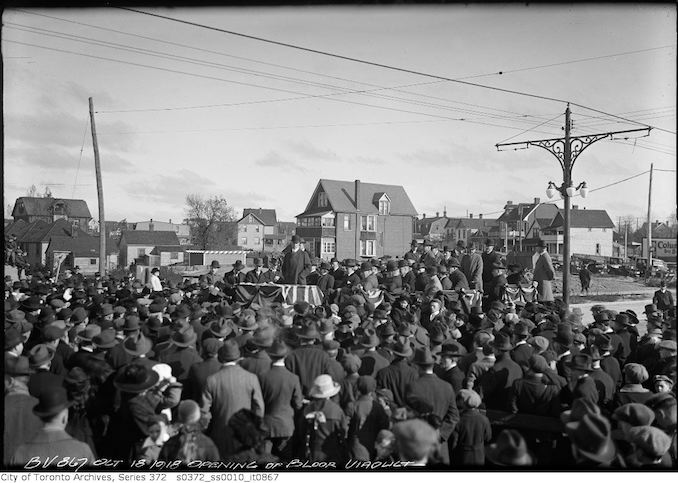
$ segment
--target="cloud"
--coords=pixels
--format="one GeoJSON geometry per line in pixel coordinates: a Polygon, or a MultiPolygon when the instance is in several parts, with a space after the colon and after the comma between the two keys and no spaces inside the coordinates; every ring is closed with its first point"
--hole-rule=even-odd
{"type": "Polygon", "coordinates": [[[327,149],[321,149],[306,141],[301,142],[290,142],[287,146],[292,153],[298,157],[316,162],[324,161],[325,162],[338,162],[342,161],[341,157],[334,151],[327,149]]]}
{"type": "Polygon", "coordinates": [[[300,164],[285,157],[280,153],[276,151],[270,151],[262,157],[257,159],[253,163],[254,165],[259,167],[281,169],[281,168],[298,171],[301,171],[303,168],[300,164]]]}

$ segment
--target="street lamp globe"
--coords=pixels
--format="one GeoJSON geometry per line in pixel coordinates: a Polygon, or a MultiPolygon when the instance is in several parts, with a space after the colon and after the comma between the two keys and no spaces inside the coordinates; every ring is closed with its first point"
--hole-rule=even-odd
{"type": "Polygon", "coordinates": [[[551,199],[555,196],[556,192],[557,191],[552,182],[549,182],[549,185],[546,191],[546,194],[549,199],[551,199]]]}
{"type": "Polygon", "coordinates": [[[570,198],[574,196],[576,192],[576,189],[572,186],[570,186],[566,188],[566,192],[568,196],[570,198]]]}
{"type": "Polygon", "coordinates": [[[583,182],[581,187],[580,189],[580,193],[582,197],[582,198],[586,198],[587,195],[589,190],[586,184],[586,182],[583,182]]]}

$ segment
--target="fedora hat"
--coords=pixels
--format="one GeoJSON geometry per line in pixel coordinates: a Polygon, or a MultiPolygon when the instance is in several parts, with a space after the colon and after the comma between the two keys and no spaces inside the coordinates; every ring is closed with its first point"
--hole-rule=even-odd
{"type": "Polygon", "coordinates": [[[310,397],[321,399],[328,399],[339,393],[341,385],[333,381],[331,376],[327,374],[322,374],[316,377],[309,392],[310,397]]]}
{"type": "Polygon", "coordinates": [[[100,325],[94,324],[89,324],[78,334],[78,338],[82,341],[87,342],[92,342],[93,338],[101,333],[102,329],[100,325]]]}
{"type": "Polygon", "coordinates": [[[364,334],[361,339],[360,345],[365,348],[372,348],[378,346],[380,342],[380,340],[376,333],[375,329],[366,329],[364,334]]]}
{"type": "Polygon", "coordinates": [[[115,329],[111,328],[100,331],[102,332],[92,338],[92,343],[95,348],[104,349],[109,349],[117,345],[118,341],[115,336],[115,329]]]}
{"type": "Polygon", "coordinates": [[[572,422],[565,425],[565,430],[571,442],[580,454],[589,460],[600,463],[609,463],[615,458],[616,454],[615,446],[611,438],[611,429],[608,420],[603,416],[599,414],[585,414],[581,420],[576,422],[572,422]]]}
{"type": "Polygon", "coordinates": [[[384,339],[388,337],[396,335],[396,332],[394,327],[393,324],[389,323],[385,323],[378,326],[376,330],[379,337],[384,339]]]}
{"type": "Polygon", "coordinates": [[[172,342],[177,346],[182,347],[188,347],[194,344],[197,338],[197,336],[195,332],[191,326],[184,328],[183,327],[173,333],[171,337],[172,342]]]}
{"type": "Polygon", "coordinates": [[[124,324],[121,330],[126,333],[140,330],[141,326],[140,325],[140,320],[138,316],[134,315],[130,315],[125,318],[124,324]]]}
{"type": "Polygon", "coordinates": [[[47,391],[42,391],[39,397],[39,402],[33,408],[33,413],[40,418],[45,418],[56,415],[73,404],[74,403],[68,400],[66,389],[62,387],[57,387],[47,391]]]}
{"type": "Polygon", "coordinates": [[[232,264],[233,268],[237,270],[241,270],[246,267],[245,266],[241,260],[237,260],[236,262],[232,264]]]}
{"type": "Polygon", "coordinates": [[[546,244],[544,240],[543,239],[539,239],[537,242],[536,246],[539,248],[546,248],[546,244]]]}
{"type": "Polygon", "coordinates": [[[486,450],[486,458],[495,465],[504,466],[529,466],[533,464],[533,459],[528,450],[526,442],[520,433],[511,429],[505,429],[499,435],[495,443],[488,446],[486,450]]]}
{"type": "Polygon", "coordinates": [[[241,330],[248,331],[255,331],[258,327],[256,319],[256,315],[253,310],[247,309],[242,312],[238,318],[236,324],[241,330]]]}
{"type": "Polygon", "coordinates": [[[404,358],[408,358],[412,356],[413,352],[412,348],[409,343],[397,342],[391,349],[392,354],[404,358]]]}
{"type": "Polygon", "coordinates": [[[5,344],[4,342],[5,351],[13,349],[14,347],[23,342],[22,336],[19,332],[15,327],[9,327],[5,333],[5,344]]]}
{"type": "Polygon", "coordinates": [[[428,347],[424,347],[422,348],[417,348],[414,353],[414,356],[412,362],[418,365],[433,365],[436,361],[428,347]]]}
{"type": "Polygon", "coordinates": [[[590,399],[586,398],[578,398],[573,401],[571,409],[561,412],[560,419],[563,424],[566,424],[579,421],[587,414],[593,414],[600,415],[601,413],[600,407],[590,399]]]}
{"type": "Polygon", "coordinates": [[[285,357],[289,352],[289,348],[285,342],[279,339],[276,339],[271,346],[266,348],[266,352],[268,353],[270,357],[278,359],[285,357]]]}
{"type": "Polygon", "coordinates": [[[41,300],[39,296],[34,295],[30,296],[21,302],[21,307],[30,312],[42,309],[42,305],[41,300]]]}
{"type": "Polygon", "coordinates": [[[601,351],[605,352],[606,351],[611,351],[613,347],[611,341],[611,337],[606,334],[600,334],[595,336],[593,344],[601,351]]]}
{"type": "Polygon", "coordinates": [[[176,317],[177,318],[189,318],[191,315],[191,311],[189,307],[185,304],[179,304],[175,309],[175,310],[172,315],[176,317]]]}
{"type": "Polygon", "coordinates": [[[36,372],[30,367],[30,363],[28,358],[24,356],[19,356],[6,359],[5,366],[5,371],[7,375],[12,376],[21,376],[30,375],[36,372]]]}
{"type": "Polygon", "coordinates": [[[448,342],[443,344],[440,354],[442,356],[456,357],[460,357],[466,355],[466,350],[459,344],[455,342],[448,342]]]}
{"type": "Polygon", "coordinates": [[[265,349],[269,347],[273,344],[274,340],[272,330],[268,329],[263,330],[259,330],[254,333],[252,338],[247,341],[256,347],[265,349]]]}
{"type": "Polygon", "coordinates": [[[25,313],[22,311],[15,309],[5,314],[5,322],[10,325],[19,324],[26,320],[25,313]]]}
{"type": "Polygon", "coordinates": [[[229,362],[233,362],[241,359],[241,355],[240,350],[238,344],[235,340],[230,339],[225,341],[218,351],[218,360],[223,363],[229,362]]]}
{"type": "Polygon", "coordinates": [[[126,353],[133,356],[139,356],[144,355],[151,351],[152,347],[152,342],[147,338],[140,332],[136,334],[126,337],[123,342],[123,348],[126,353]]]}
{"type": "Polygon", "coordinates": [[[114,384],[121,392],[134,393],[140,393],[154,386],[159,380],[159,374],[150,368],[142,364],[134,364],[134,363],[124,367],[114,379],[114,384]]]}
{"type": "Polygon", "coordinates": [[[211,323],[209,330],[212,334],[218,338],[223,338],[229,335],[233,330],[230,323],[224,318],[219,318],[211,323]]]}
{"type": "Polygon", "coordinates": [[[38,344],[29,350],[29,363],[32,368],[36,368],[51,361],[55,355],[55,351],[50,347],[44,344],[38,344]]]}
{"type": "Polygon", "coordinates": [[[586,372],[592,372],[592,359],[590,355],[582,353],[578,353],[573,356],[571,360],[568,364],[571,370],[578,370],[586,372]]]}
{"type": "Polygon", "coordinates": [[[212,268],[220,268],[220,264],[219,261],[215,260],[212,260],[210,266],[212,268]]]}
{"type": "Polygon", "coordinates": [[[492,347],[498,350],[503,351],[510,351],[513,347],[510,341],[510,337],[506,334],[502,332],[498,332],[495,337],[492,343],[492,347]]]}

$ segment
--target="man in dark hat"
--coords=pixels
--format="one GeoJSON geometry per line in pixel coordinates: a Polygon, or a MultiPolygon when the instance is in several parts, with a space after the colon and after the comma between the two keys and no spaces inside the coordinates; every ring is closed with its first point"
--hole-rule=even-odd
{"type": "Polygon", "coordinates": [[[417,262],[420,260],[420,255],[418,251],[418,243],[416,240],[412,240],[410,247],[410,250],[405,254],[404,258],[410,258],[417,262]]]}
{"type": "Polygon", "coordinates": [[[555,271],[549,254],[546,249],[546,245],[544,241],[540,239],[537,244],[537,250],[539,256],[535,264],[534,271],[533,280],[538,283],[537,287],[538,295],[538,299],[540,302],[553,301],[554,299],[552,288],[552,282],[555,278],[555,271]]]}
{"type": "Polygon", "coordinates": [[[443,443],[441,451],[444,460],[449,458],[447,442],[459,420],[459,413],[456,403],[456,397],[452,386],[435,375],[433,371],[435,360],[428,348],[416,349],[412,362],[419,367],[419,378],[408,385],[406,389],[406,401],[410,407],[418,407],[419,403],[423,401],[431,408],[431,413],[439,418],[442,423],[439,429],[440,438],[443,443]]]}
{"type": "MultiPolygon", "coordinates": [[[[491,263],[489,270],[489,278],[483,280],[483,285],[485,288],[485,294],[488,296],[484,299],[487,309],[494,301],[502,301],[504,297],[507,280],[505,276],[505,271],[506,267],[500,259],[491,263]]],[[[483,269],[487,268],[484,261],[483,269]]]]}
{"type": "Polygon", "coordinates": [[[263,272],[263,260],[256,256],[253,260],[254,268],[248,272],[245,276],[245,282],[255,284],[268,283],[272,281],[270,278],[270,271],[263,272]]]}
{"type": "Polygon", "coordinates": [[[241,260],[237,260],[232,266],[233,266],[232,270],[231,270],[225,274],[223,279],[224,285],[224,291],[229,297],[233,297],[235,294],[235,287],[240,284],[245,282],[245,274],[243,271],[245,266],[241,260]]]}
{"type": "Polygon", "coordinates": [[[367,292],[375,290],[379,287],[379,282],[377,278],[373,272],[373,266],[370,262],[366,261],[361,263],[360,269],[361,279],[361,284],[364,291],[367,292]]]}
{"type": "Polygon", "coordinates": [[[392,295],[397,295],[401,293],[403,288],[403,282],[398,265],[398,262],[395,260],[388,260],[386,267],[386,275],[383,280],[382,285],[387,292],[392,295]]]}
{"type": "Polygon", "coordinates": [[[491,282],[494,277],[492,272],[495,264],[501,264],[501,255],[495,251],[495,242],[489,238],[485,240],[485,246],[481,257],[483,261],[483,271],[482,273],[483,285],[486,286],[491,282]]]}
{"type": "Polygon", "coordinates": [[[72,404],[68,399],[65,388],[60,387],[40,395],[38,404],[33,407],[33,412],[42,422],[42,428],[25,443],[19,446],[15,452],[10,463],[13,466],[22,466],[36,458],[42,463],[41,467],[55,467],[65,457],[69,457],[73,461],[84,462],[84,467],[90,467],[95,462],[92,450],[88,445],[73,438],[64,430],[68,422],[69,408],[72,404]]]}
{"type": "Polygon", "coordinates": [[[452,386],[457,396],[463,388],[463,382],[465,375],[463,371],[458,367],[458,363],[462,356],[466,354],[466,350],[461,345],[456,342],[444,342],[439,355],[439,363],[434,367],[434,371],[438,377],[447,382],[452,386]]]}
{"type": "Polygon", "coordinates": [[[543,378],[548,369],[547,361],[540,355],[533,355],[528,359],[526,370],[524,377],[514,381],[511,393],[510,410],[514,413],[520,413],[551,417],[558,417],[561,411],[560,402],[560,390],[559,386],[546,384],[543,378]]]}
{"type": "Polygon", "coordinates": [[[563,390],[563,395],[564,402],[571,405],[574,400],[580,398],[590,399],[593,403],[598,404],[599,394],[594,379],[590,378],[590,374],[593,370],[591,356],[587,354],[580,353],[572,357],[569,364],[570,373],[567,386],[563,390]]]}
{"type": "Polygon", "coordinates": [[[330,274],[331,267],[329,263],[325,261],[320,263],[319,271],[320,275],[317,282],[318,287],[325,297],[326,301],[332,300],[332,297],[334,293],[335,281],[334,277],[330,274]]]}
{"type": "Polygon", "coordinates": [[[282,265],[282,272],[285,283],[290,284],[306,284],[306,277],[309,272],[311,267],[311,260],[308,252],[303,249],[301,239],[298,235],[293,235],[290,245],[285,249],[285,253],[282,265]]]}
{"type": "Polygon", "coordinates": [[[183,385],[188,377],[190,367],[195,364],[203,361],[195,348],[197,339],[197,335],[191,326],[179,328],[173,332],[170,338],[170,344],[168,348],[157,356],[159,362],[167,364],[172,368],[172,375],[183,385]]]}
{"type": "Polygon", "coordinates": [[[483,291],[483,282],[482,278],[483,268],[483,261],[481,256],[476,251],[476,246],[475,242],[470,242],[467,248],[467,252],[461,260],[461,269],[465,276],[469,284],[469,287],[474,290],[483,291]]]}
{"type": "Polygon", "coordinates": [[[341,288],[344,284],[346,276],[346,271],[342,268],[341,264],[338,259],[335,257],[330,260],[331,267],[329,273],[334,279],[335,282],[333,287],[335,290],[341,288]]]}
{"type": "Polygon", "coordinates": [[[346,269],[346,275],[344,285],[347,288],[351,288],[360,284],[361,283],[361,279],[356,260],[352,259],[347,259],[343,262],[346,269]]]}
{"type": "Polygon", "coordinates": [[[9,380],[6,384],[4,403],[4,436],[3,441],[4,453],[3,464],[8,466],[17,448],[26,441],[41,428],[42,424],[39,418],[32,412],[32,408],[38,403],[38,399],[30,395],[27,386],[29,378],[33,371],[29,366],[29,358],[21,356],[5,361],[5,373],[9,380]]]}
{"type": "Polygon", "coordinates": [[[376,377],[376,374],[382,369],[388,367],[389,361],[385,358],[376,350],[380,343],[380,340],[374,329],[366,329],[361,339],[360,344],[366,351],[360,356],[362,361],[359,373],[360,376],[368,375],[372,377],[376,377]]]}
{"type": "Polygon", "coordinates": [[[240,350],[236,342],[232,340],[226,340],[219,350],[218,357],[223,366],[218,372],[208,377],[202,396],[201,414],[206,422],[211,422],[209,435],[213,440],[222,455],[234,454],[233,439],[228,430],[228,422],[233,414],[244,408],[252,411],[262,418],[265,410],[259,382],[256,376],[239,366],[238,362],[241,358],[240,350]]]}
{"type": "Polygon", "coordinates": [[[245,344],[244,349],[244,356],[240,364],[243,368],[256,375],[259,379],[270,370],[271,360],[266,350],[269,347],[273,344],[273,335],[271,331],[267,329],[258,329],[245,344]]]}
{"type": "Polygon", "coordinates": [[[217,357],[219,349],[223,344],[222,340],[213,337],[203,340],[202,347],[202,361],[193,364],[189,369],[182,395],[182,399],[191,399],[195,401],[200,401],[202,397],[202,393],[204,389],[207,378],[221,369],[221,364],[217,357]]]}
{"type": "Polygon", "coordinates": [[[410,292],[414,290],[416,282],[416,276],[413,271],[407,260],[403,259],[398,261],[398,266],[402,282],[403,289],[410,292]]]}
{"type": "Polygon", "coordinates": [[[294,411],[299,411],[302,407],[303,398],[299,378],[285,367],[285,357],[289,354],[289,349],[285,343],[277,339],[270,347],[265,348],[271,360],[271,369],[260,378],[261,387],[265,410],[264,420],[270,431],[269,437],[273,444],[273,454],[284,460],[291,457],[293,448],[288,444],[295,431],[294,411]]]}
{"type": "Polygon", "coordinates": [[[413,354],[412,347],[408,344],[401,341],[395,343],[391,350],[393,358],[389,366],[382,369],[378,372],[376,378],[378,387],[390,390],[393,394],[393,399],[397,407],[402,407],[406,405],[406,390],[407,386],[418,378],[418,371],[408,363],[413,354]]]}
{"type": "Polygon", "coordinates": [[[652,303],[657,307],[658,311],[664,313],[670,309],[675,307],[675,303],[671,291],[667,287],[666,281],[662,280],[660,283],[660,289],[654,292],[652,303]]]}
{"type": "Polygon", "coordinates": [[[206,280],[209,285],[213,285],[218,281],[217,276],[217,270],[220,269],[220,265],[219,261],[213,259],[210,265],[209,270],[205,277],[206,277],[206,280]]]}
{"type": "Polygon", "coordinates": [[[307,397],[315,379],[319,375],[328,373],[329,359],[326,353],[318,348],[315,343],[319,335],[315,322],[304,325],[297,334],[300,345],[289,354],[285,360],[285,365],[288,370],[298,376],[301,384],[303,394],[307,397]]]}
{"type": "Polygon", "coordinates": [[[481,394],[488,409],[493,409],[505,411],[510,411],[510,392],[514,382],[523,377],[523,372],[520,366],[511,359],[510,355],[513,348],[509,336],[502,332],[498,332],[492,344],[495,356],[495,363],[486,373],[482,375],[479,382],[482,390],[481,394]]]}
{"type": "Polygon", "coordinates": [[[448,265],[448,278],[451,286],[450,289],[456,291],[469,289],[469,285],[468,281],[466,277],[461,269],[461,264],[459,259],[455,257],[452,257],[448,265]]]}

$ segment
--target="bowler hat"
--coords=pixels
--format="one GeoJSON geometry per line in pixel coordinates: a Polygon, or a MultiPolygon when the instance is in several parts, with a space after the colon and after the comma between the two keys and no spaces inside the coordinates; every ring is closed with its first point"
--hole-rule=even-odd
{"type": "Polygon", "coordinates": [[[529,466],[533,464],[533,459],[528,450],[527,445],[523,437],[518,431],[510,429],[505,429],[499,435],[495,443],[488,446],[486,450],[486,457],[491,463],[501,466],[529,466]]]}
{"type": "Polygon", "coordinates": [[[220,268],[220,264],[219,261],[215,260],[212,260],[210,266],[212,268],[220,268]]]}
{"type": "Polygon", "coordinates": [[[262,262],[261,258],[255,257],[253,260],[253,265],[256,267],[263,267],[263,260],[262,262]]]}
{"type": "Polygon", "coordinates": [[[152,347],[152,342],[148,339],[140,332],[139,332],[134,335],[129,336],[124,339],[123,343],[123,348],[126,353],[133,356],[139,356],[144,355],[151,351],[152,347]]]}
{"type": "Polygon", "coordinates": [[[360,268],[361,271],[371,271],[373,267],[371,263],[367,261],[361,263],[360,268]]]}
{"type": "Polygon", "coordinates": [[[137,363],[133,363],[123,368],[119,374],[114,378],[114,384],[121,392],[132,393],[140,393],[154,386],[159,380],[159,374],[147,366],[137,363]]]}
{"type": "Polygon", "coordinates": [[[51,361],[55,355],[55,351],[50,347],[44,344],[38,344],[29,350],[29,363],[32,368],[36,368],[41,366],[51,361]]]}
{"type": "Polygon", "coordinates": [[[291,242],[294,243],[299,243],[301,242],[301,238],[297,235],[293,235],[291,239],[291,242]]]}
{"type": "Polygon", "coordinates": [[[239,360],[241,357],[240,349],[236,341],[231,339],[229,339],[224,341],[223,345],[219,348],[218,355],[218,360],[223,363],[228,362],[233,362],[239,360]]]}
{"type": "Polygon", "coordinates": [[[571,370],[578,370],[586,372],[592,372],[592,359],[590,355],[582,353],[578,353],[573,356],[571,360],[568,364],[571,370]]]}
{"type": "Polygon", "coordinates": [[[611,438],[611,429],[608,420],[603,416],[599,414],[585,414],[581,420],[577,422],[572,422],[565,425],[565,430],[577,452],[589,460],[600,463],[609,463],[615,458],[616,454],[615,446],[611,438]]]}
{"type": "Polygon", "coordinates": [[[492,342],[492,346],[496,349],[502,351],[510,351],[513,347],[510,341],[510,337],[506,334],[502,332],[498,332],[495,337],[494,341],[492,342]]]}
{"type": "Polygon", "coordinates": [[[309,392],[310,397],[321,399],[328,399],[339,393],[341,385],[332,380],[331,376],[327,374],[322,374],[316,377],[309,392]]]}
{"type": "Polygon", "coordinates": [[[101,349],[108,349],[117,346],[118,342],[115,336],[115,330],[111,328],[100,331],[102,332],[94,337],[92,339],[93,347],[101,349]]]}
{"type": "Polygon", "coordinates": [[[46,391],[41,391],[38,404],[33,407],[33,413],[40,418],[45,418],[56,415],[73,404],[74,403],[68,400],[66,389],[62,387],[56,387],[46,391]]]}
{"type": "Polygon", "coordinates": [[[387,262],[386,269],[386,270],[390,272],[398,269],[398,262],[395,260],[390,260],[387,262]]]}
{"type": "Polygon", "coordinates": [[[432,365],[436,362],[429,348],[424,346],[423,348],[417,348],[414,353],[414,356],[412,362],[418,365],[432,365]]]}
{"type": "Polygon", "coordinates": [[[539,248],[546,248],[546,244],[544,240],[543,239],[539,239],[537,242],[536,246],[539,248]]]}

